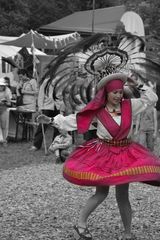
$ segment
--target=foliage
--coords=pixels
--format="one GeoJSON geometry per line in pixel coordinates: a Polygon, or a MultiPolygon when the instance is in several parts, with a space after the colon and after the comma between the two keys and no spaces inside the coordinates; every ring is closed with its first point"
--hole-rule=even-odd
{"type": "Polygon", "coordinates": [[[58,13],[57,12],[56,1],[54,0],[44,0],[46,1],[38,0],[27,0],[29,9],[30,9],[30,15],[28,19],[28,22],[30,29],[35,29],[42,25],[48,24],[49,23],[55,21],[57,18],[58,13]]]}
{"type": "Polygon", "coordinates": [[[28,5],[25,0],[15,0],[17,1],[11,0],[1,0],[0,3],[1,14],[0,17],[0,29],[1,35],[8,35],[15,36],[20,34],[29,29],[28,20],[28,16],[30,15],[30,11],[28,7],[28,5]]]}
{"type": "Polygon", "coordinates": [[[143,20],[145,24],[145,26],[149,29],[146,29],[148,33],[146,34],[152,35],[150,34],[159,35],[160,37],[160,6],[160,2],[158,0],[154,0],[147,4],[142,4],[139,8],[139,13],[143,20]]]}
{"type": "MultiPolygon", "coordinates": [[[[79,0],[73,1],[75,0],[44,0],[46,1],[40,0],[1,0],[0,3],[1,14],[0,17],[0,29],[1,35],[16,36],[26,32],[31,29],[35,30],[42,25],[48,24],[57,20],[76,11],[92,9],[92,0],[82,0],[84,1],[79,0]]],[[[111,6],[111,1],[100,0],[95,3],[95,8],[107,7],[111,6]]]]}
{"type": "MultiPolygon", "coordinates": [[[[34,30],[38,28],[43,25],[48,24],[66,16],[73,13],[77,11],[89,10],[93,8],[93,0],[44,0],[0,0],[0,8],[1,12],[0,17],[0,31],[1,35],[17,36],[32,29],[34,30]]],[[[149,34],[160,36],[160,4],[159,0],[145,0],[140,3],[136,0],[134,2],[131,0],[118,0],[120,1],[112,0],[95,0],[95,9],[100,8],[109,7],[122,4],[126,5],[128,11],[132,10],[138,13],[142,18],[149,34]]]]}

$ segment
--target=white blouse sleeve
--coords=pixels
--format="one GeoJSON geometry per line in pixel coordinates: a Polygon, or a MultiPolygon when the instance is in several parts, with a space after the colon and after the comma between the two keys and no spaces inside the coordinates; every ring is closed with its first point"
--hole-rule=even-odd
{"type": "Polygon", "coordinates": [[[147,107],[152,106],[154,106],[156,103],[158,99],[157,95],[156,94],[152,89],[151,87],[146,86],[144,87],[143,88],[144,91],[141,93],[141,97],[136,99],[131,99],[132,109],[132,115],[133,117],[144,111],[147,107]]]}
{"type": "Polygon", "coordinates": [[[54,123],[55,127],[63,129],[67,131],[72,131],[77,130],[77,127],[76,114],[71,114],[67,116],[64,116],[60,114],[58,114],[58,115],[54,117],[54,123]]]}

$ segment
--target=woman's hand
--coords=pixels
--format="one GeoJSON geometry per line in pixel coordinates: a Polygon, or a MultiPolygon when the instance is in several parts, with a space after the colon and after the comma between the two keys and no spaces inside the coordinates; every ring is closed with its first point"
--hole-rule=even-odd
{"type": "Polygon", "coordinates": [[[50,124],[51,122],[51,118],[46,116],[47,115],[42,114],[37,117],[37,122],[43,124],[50,124]]]}
{"type": "Polygon", "coordinates": [[[2,106],[6,106],[7,102],[7,100],[5,99],[1,99],[0,102],[1,107],[2,106]]]}
{"type": "Polygon", "coordinates": [[[137,87],[138,86],[138,82],[134,79],[133,79],[130,77],[128,77],[127,80],[126,85],[129,86],[137,87]]]}
{"type": "Polygon", "coordinates": [[[154,140],[157,136],[157,132],[154,132],[153,135],[154,140]]]}

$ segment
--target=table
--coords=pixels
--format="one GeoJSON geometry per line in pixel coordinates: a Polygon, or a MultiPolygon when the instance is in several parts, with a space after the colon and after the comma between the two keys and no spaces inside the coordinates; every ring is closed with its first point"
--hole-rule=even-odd
{"type": "Polygon", "coordinates": [[[30,140],[31,136],[31,124],[28,123],[32,123],[33,117],[33,115],[37,112],[30,110],[22,110],[15,108],[9,108],[8,111],[9,115],[8,120],[8,137],[14,139],[15,141],[22,140],[30,140]]]}

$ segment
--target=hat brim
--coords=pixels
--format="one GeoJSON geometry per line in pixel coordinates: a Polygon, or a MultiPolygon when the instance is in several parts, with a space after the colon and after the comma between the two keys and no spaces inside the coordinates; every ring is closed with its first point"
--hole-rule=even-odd
{"type": "Polygon", "coordinates": [[[127,78],[128,78],[126,74],[122,73],[113,73],[115,74],[111,74],[103,78],[98,82],[97,87],[97,91],[104,87],[105,86],[107,82],[114,80],[122,80],[125,84],[127,80],[127,78]]]}

